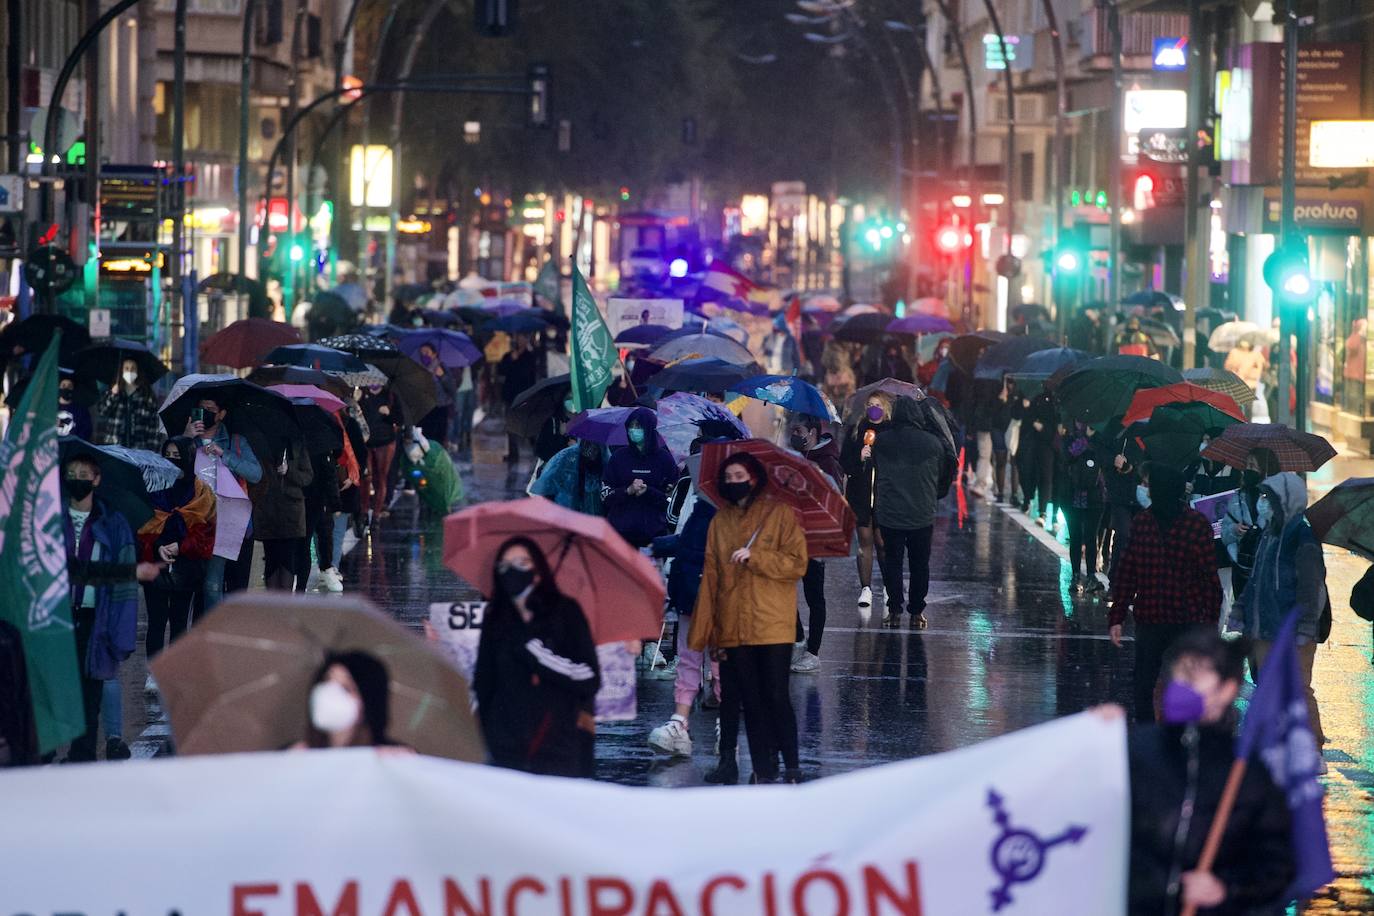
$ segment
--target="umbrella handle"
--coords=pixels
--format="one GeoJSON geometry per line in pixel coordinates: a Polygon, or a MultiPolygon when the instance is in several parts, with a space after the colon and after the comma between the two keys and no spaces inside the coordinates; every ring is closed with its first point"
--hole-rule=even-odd
{"type": "Polygon", "coordinates": [[[555,576],[561,568],[562,562],[570,551],[574,537],[572,534],[567,534],[563,540],[561,548],[558,555],[557,561],[554,565],[551,571],[555,576]]]}

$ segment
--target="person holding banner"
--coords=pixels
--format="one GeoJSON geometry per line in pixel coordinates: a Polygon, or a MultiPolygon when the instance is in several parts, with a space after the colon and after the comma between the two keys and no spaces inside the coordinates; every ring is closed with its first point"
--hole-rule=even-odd
{"type": "Polygon", "coordinates": [[[1235,758],[1235,702],[1243,681],[1246,640],[1224,641],[1214,628],[1198,628],[1177,639],[1169,649],[1161,724],[1138,725],[1129,732],[1128,747],[1131,787],[1129,913],[1135,916],[1157,916],[1195,905],[1211,916],[1283,912],[1286,889],[1296,873],[1288,805],[1264,765],[1246,768],[1213,863],[1200,863],[1209,828],[1222,805],[1228,776],[1235,758]]]}
{"type": "Polygon", "coordinates": [[[595,727],[594,699],[601,682],[597,654],[588,623],[578,603],[560,592],[544,552],[531,539],[518,536],[505,541],[496,554],[493,591],[484,617],[472,684],[479,719],[493,765],[539,774],[589,778],[593,776],[595,727]]]}
{"type": "Polygon", "coordinates": [[[721,659],[722,696],[738,696],[742,704],[753,770],[750,782],[769,783],[778,781],[777,756],[783,756],[786,783],[801,782],[796,719],[788,691],[796,617],[796,586],[805,573],[808,560],[805,535],[791,506],[768,497],[769,475],[761,462],[751,454],[740,452],[729,456],[720,467],[716,486],[723,500],[709,528],[704,571],[687,643],[694,652],[714,648],[721,659]]]}

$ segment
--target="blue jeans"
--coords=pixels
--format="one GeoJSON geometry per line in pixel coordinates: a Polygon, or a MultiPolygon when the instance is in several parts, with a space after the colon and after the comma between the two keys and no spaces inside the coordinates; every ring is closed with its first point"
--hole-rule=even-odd
{"type": "Polygon", "coordinates": [[[112,738],[122,738],[123,713],[122,700],[122,684],[117,676],[103,681],[102,694],[101,719],[107,739],[112,738]]]}
{"type": "Polygon", "coordinates": [[[337,569],[341,561],[343,553],[343,545],[350,517],[347,513],[335,513],[333,517],[333,534],[332,541],[331,566],[337,569]]]}
{"type": "Polygon", "coordinates": [[[204,609],[206,613],[222,600],[226,559],[219,556],[212,556],[207,562],[203,602],[204,609]]]}

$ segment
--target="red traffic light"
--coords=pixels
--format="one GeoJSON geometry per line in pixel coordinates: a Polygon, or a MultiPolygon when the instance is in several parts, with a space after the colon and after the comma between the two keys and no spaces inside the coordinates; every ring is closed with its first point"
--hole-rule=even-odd
{"type": "Polygon", "coordinates": [[[959,226],[948,225],[939,228],[935,235],[935,245],[944,255],[953,255],[972,245],[972,234],[959,226]]]}
{"type": "Polygon", "coordinates": [[[1140,173],[1135,177],[1132,198],[1133,209],[1142,210],[1155,206],[1154,192],[1155,188],[1155,179],[1150,173],[1140,173]]]}

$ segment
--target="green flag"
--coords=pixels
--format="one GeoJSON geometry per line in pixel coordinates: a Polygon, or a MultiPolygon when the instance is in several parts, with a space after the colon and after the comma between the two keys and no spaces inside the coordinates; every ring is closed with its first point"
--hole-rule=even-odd
{"type": "Polygon", "coordinates": [[[566,311],[561,300],[561,278],[555,259],[549,258],[541,268],[533,283],[533,289],[535,293],[551,302],[555,313],[566,316],[566,311]]]}
{"type": "Polygon", "coordinates": [[[0,618],[15,626],[22,638],[40,753],[48,753],[86,731],[69,596],[66,551],[63,530],[58,439],[56,431],[59,332],[41,359],[0,444],[0,618]]]}
{"type": "Polygon", "coordinates": [[[572,275],[571,356],[570,365],[573,412],[599,407],[612,380],[611,370],[617,359],[614,343],[596,302],[582,275],[574,265],[572,275]]]}

